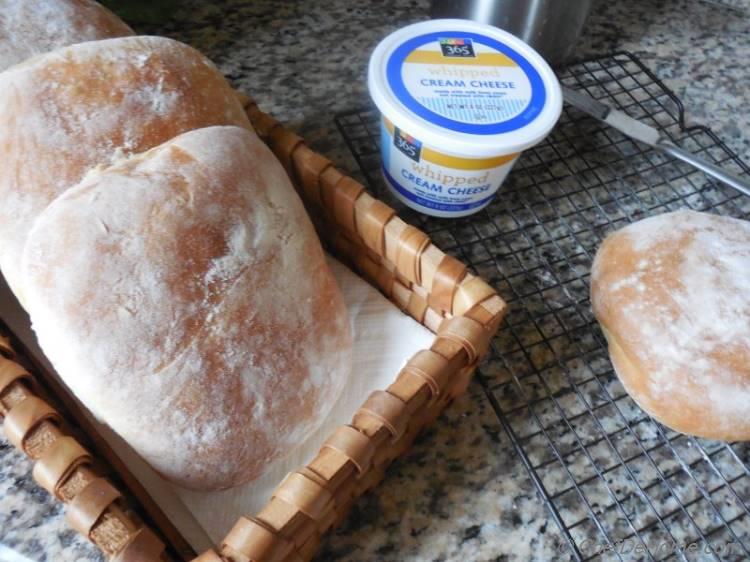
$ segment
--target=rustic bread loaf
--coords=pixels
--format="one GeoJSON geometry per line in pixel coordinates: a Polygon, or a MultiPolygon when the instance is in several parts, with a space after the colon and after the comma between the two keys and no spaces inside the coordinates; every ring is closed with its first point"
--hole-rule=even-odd
{"type": "Polygon", "coordinates": [[[99,4],[91,0],[0,0],[0,71],[34,56],[77,43],[88,41],[132,35],[132,31],[123,21],[99,4]]]}
{"type": "Polygon", "coordinates": [[[235,93],[213,64],[191,47],[169,39],[157,37],[127,37],[79,44],[45,54],[0,73],[0,185],[0,267],[9,285],[23,303],[18,276],[22,250],[28,232],[37,216],[53,199],[78,182],[95,167],[108,165],[120,158],[145,151],[187,131],[213,125],[236,125],[251,128],[235,93]]]}
{"type": "MultiPolygon", "coordinates": [[[[318,427],[336,401],[351,367],[351,333],[343,301],[303,206],[278,161],[255,135],[233,90],[209,61],[187,45],[159,37],[129,37],[80,43],[43,54],[0,72],[0,269],[30,314],[41,346],[63,379],[96,416],[110,425],[162,475],[184,486],[198,490],[226,488],[255,478],[272,459],[282,456],[318,427]]],[[[103,34],[128,34],[129,28],[91,1],[63,0],[19,2],[0,0],[0,31],[37,5],[42,6],[11,39],[0,34],[0,51],[8,60],[103,34]],[[19,43],[47,15],[51,21],[37,42],[19,43]]]]}
{"type": "Polygon", "coordinates": [[[185,133],[152,150],[88,175],[79,185],[57,198],[37,220],[26,244],[22,280],[30,314],[42,348],[78,397],[99,417],[107,422],[163,475],[192,489],[220,488],[247,481],[262,472],[264,465],[288,451],[316,428],[335,401],[348,373],[351,343],[347,316],[342,299],[310,222],[282,167],[255,134],[238,127],[212,127],[185,133]]]}
{"type": "Polygon", "coordinates": [[[603,243],[594,260],[591,291],[593,310],[605,333],[614,367],[625,389],[642,408],[664,424],[678,431],[703,437],[727,440],[750,440],[750,223],[732,218],[690,211],[677,211],[642,220],[611,234],[603,243]]]}

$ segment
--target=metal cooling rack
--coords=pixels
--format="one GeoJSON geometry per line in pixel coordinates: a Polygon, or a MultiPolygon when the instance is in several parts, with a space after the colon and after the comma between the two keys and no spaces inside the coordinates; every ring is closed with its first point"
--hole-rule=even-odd
{"type": "MultiPolygon", "coordinates": [[[[610,364],[605,341],[592,314],[589,299],[589,270],[595,251],[606,234],[643,217],[685,207],[745,218],[750,217],[750,199],[714,182],[695,169],[638,144],[567,106],[557,127],[543,143],[523,153],[495,200],[486,210],[465,219],[441,220],[426,217],[405,209],[386,193],[380,174],[378,113],[371,109],[340,114],[335,120],[372,190],[399,209],[401,217],[424,230],[441,249],[458,257],[499,290],[509,304],[509,313],[478,379],[567,543],[562,550],[575,560],[750,560],[750,444],[713,442],[677,434],[647,416],[624,391],[610,364]]],[[[706,127],[685,127],[683,105],[635,56],[625,52],[574,65],[561,73],[561,82],[621,108],[631,115],[663,129],[676,143],[737,173],[750,174],[750,169],[706,127]]]]}

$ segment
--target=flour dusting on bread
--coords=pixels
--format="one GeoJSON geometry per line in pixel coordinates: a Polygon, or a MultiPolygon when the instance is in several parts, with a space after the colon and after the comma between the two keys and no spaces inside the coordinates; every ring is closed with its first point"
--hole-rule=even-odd
{"type": "Polygon", "coordinates": [[[132,35],[132,30],[115,15],[93,0],[0,0],[0,67],[1,71],[32,57],[60,48],[87,41],[132,35]]]}
{"type": "Polygon", "coordinates": [[[0,266],[11,288],[23,300],[18,274],[22,249],[34,220],[55,198],[80,182],[91,170],[108,166],[123,158],[146,151],[184,132],[214,125],[233,125],[251,127],[235,94],[224,78],[208,60],[191,47],[170,39],[155,37],[125,37],[77,44],[39,56],[0,74],[0,193],[3,205],[0,209],[0,266]]]}
{"type": "Polygon", "coordinates": [[[221,487],[246,481],[260,474],[270,461],[286,453],[317,427],[333,404],[347,376],[350,362],[351,337],[344,305],[306,213],[279,163],[255,135],[238,127],[210,127],[181,135],[161,146],[100,171],[55,200],[37,220],[25,249],[23,279],[32,320],[43,348],[73,390],[95,414],[105,420],[160,472],[190,488],[221,487]]]}
{"type": "Polygon", "coordinates": [[[750,223],[732,218],[690,211],[679,211],[642,220],[619,231],[607,238],[597,255],[592,273],[592,302],[595,312],[631,366],[637,364],[642,371],[637,382],[630,376],[620,377],[639,403],[653,413],[652,402],[659,411],[681,408],[698,418],[707,417],[708,433],[726,435],[739,431],[750,431],[750,291],[750,223]]]}

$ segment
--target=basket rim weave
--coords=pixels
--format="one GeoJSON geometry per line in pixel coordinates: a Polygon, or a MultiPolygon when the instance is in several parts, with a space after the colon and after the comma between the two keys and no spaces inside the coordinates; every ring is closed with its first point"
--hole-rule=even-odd
{"type": "MultiPolygon", "coordinates": [[[[193,562],[275,562],[311,560],[324,534],[342,522],[356,498],[382,480],[387,466],[407,450],[420,430],[434,420],[452,399],[464,392],[477,363],[483,358],[506,312],[506,304],[488,284],[473,274],[458,260],[440,251],[422,231],[402,221],[391,207],[368,194],[363,185],[336,169],[330,161],[308,148],[304,141],[259,108],[251,98],[237,93],[254,128],[283,165],[304,202],[324,245],[400,308],[437,335],[431,347],[414,355],[387,389],[375,391],[354,414],[350,423],[336,428],[310,463],[285,477],[260,513],[241,517],[219,545],[195,558],[193,562]]],[[[66,516],[70,525],[99,547],[109,559],[119,562],[175,559],[156,532],[139,517],[112,482],[101,476],[100,464],[73,436],[57,410],[44,397],[29,368],[0,333],[0,411],[9,440],[34,461],[34,479],[66,506],[66,516]]],[[[176,550],[184,554],[183,543],[176,550]]]]}

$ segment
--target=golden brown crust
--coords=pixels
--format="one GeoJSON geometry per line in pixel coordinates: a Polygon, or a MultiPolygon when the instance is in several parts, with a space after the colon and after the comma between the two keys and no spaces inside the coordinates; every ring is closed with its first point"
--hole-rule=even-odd
{"type": "Polygon", "coordinates": [[[640,406],[659,421],[678,431],[708,438],[727,440],[750,440],[750,296],[744,287],[750,271],[750,225],[744,221],[700,213],[682,211],[663,215],[636,223],[609,236],[597,252],[592,272],[592,306],[606,336],[613,365],[624,387],[640,406]]]}
{"type": "Polygon", "coordinates": [[[83,42],[133,35],[133,31],[117,16],[96,2],[89,0],[0,0],[0,72],[31,57],[46,53],[55,49],[83,42]]]}
{"type": "Polygon", "coordinates": [[[77,183],[94,168],[107,166],[123,157],[144,152],[190,130],[216,125],[234,125],[251,128],[242,108],[229,84],[208,60],[191,47],[170,39],[154,37],[127,37],[85,43],[52,52],[0,73],[0,195],[3,204],[0,208],[0,266],[11,288],[20,295],[19,270],[22,250],[29,230],[40,213],[58,196],[77,183]]]}
{"type": "Polygon", "coordinates": [[[67,384],[93,413],[107,423],[159,472],[186,487],[196,489],[221,489],[256,478],[271,461],[285,454],[318,427],[338,397],[351,365],[349,323],[342,298],[305,211],[282,168],[255,134],[239,127],[210,127],[186,133],[142,155],[132,157],[90,176],[55,200],[37,220],[26,245],[23,281],[30,312],[41,347],[67,384]]]}

